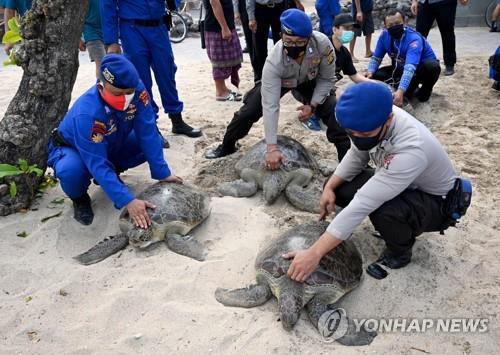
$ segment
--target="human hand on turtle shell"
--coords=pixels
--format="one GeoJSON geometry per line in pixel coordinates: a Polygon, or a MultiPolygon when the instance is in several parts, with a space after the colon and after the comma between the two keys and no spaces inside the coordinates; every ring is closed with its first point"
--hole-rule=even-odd
{"type": "Polygon", "coordinates": [[[134,199],[127,205],[127,209],[130,217],[133,221],[136,226],[141,228],[146,229],[151,225],[151,220],[146,208],[151,208],[153,209],[157,207],[155,205],[147,201],[138,199],[134,199]]]}
{"type": "Polygon", "coordinates": [[[174,175],[170,175],[170,176],[160,181],[162,181],[172,183],[176,183],[183,184],[183,179],[180,177],[174,175]]]}
{"type": "Polygon", "coordinates": [[[290,278],[295,281],[300,282],[304,282],[309,276],[318,266],[321,259],[321,256],[316,253],[313,249],[306,249],[302,250],[298,250],[289,252],[281,256],[286,259],[294,258],[289,268],[287,273],[290,278]]]}

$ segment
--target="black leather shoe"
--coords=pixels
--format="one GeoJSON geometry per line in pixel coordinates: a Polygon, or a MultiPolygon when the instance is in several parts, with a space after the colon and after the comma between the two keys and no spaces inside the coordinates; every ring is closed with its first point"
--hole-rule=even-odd
{"type": "Polygon", "coordinates": [[[403,253],[399,254],[395,254],[386,249],[379,258],[379,259],[375,262],[388,267],[392,269],[398,269],[403,267],[407,265],[411,262],[412,253],[411,249],[403,253]]]}
{"type": "Polygon", "coordinates": [[[445,71],[444,75],[446,76],[450,76],[454,74],[455,73],[454,66],[455,65],[447,65],[446,64],[445,71]]]}
{"type": "Polygon", "coordinates": [[[223,157],[229,155],[233,153],[237,150],[235,146],[230,147],[224,146],[222,143],[215,148],[209,149],[204,154],[205,158],[210,159],[214,159],[223,157]]]}
{"type": "Polygon", "coordinates": [[[84,225],[88,225],[92,224],[94,216],[91,205],[91,201],[90,197],[87,193],[79,198],[72,199],[73,203],[74,213],[74,218],[80,223],[84,225]]]}
{"type": "Polygon", "coordinates": [[[170,119],[171,117],[172,123],[172,131],[174,134],[178,134],[185,135],[192,138],[196,138],[202,136],[202,132],[199,128],[194,128],[189,125],[182,120],[182,115],[180,114],[169,114],[170,119]]]}

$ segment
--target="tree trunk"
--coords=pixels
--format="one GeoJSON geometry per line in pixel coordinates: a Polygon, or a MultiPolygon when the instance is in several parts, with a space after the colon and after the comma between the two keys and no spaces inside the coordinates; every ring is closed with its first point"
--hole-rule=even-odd
{"type": "MultiPolygon", "coordinates": [[[[10,104],[0,124],[0,163],[17,164],[19,159],[26,159],[30,165],[35,164],[44,171],[47,166],[47,146],[51,131],[65,115],[71,98],[71,94],[78,70],[78,45],[89,0],[35,0],[31,11],[27,12],[21,21],[21,32],[23,40],[16,55],[17,62],[23,68],[24,74],[16,94],[10,104]]],[[[32,175],[23,175],[14,177],[5,178],[0,183],[16,182],[18,194],[13,198],[7,193],[0,197],[0,215],[11,214],[29,206],[42,179],[32,175]]]]}

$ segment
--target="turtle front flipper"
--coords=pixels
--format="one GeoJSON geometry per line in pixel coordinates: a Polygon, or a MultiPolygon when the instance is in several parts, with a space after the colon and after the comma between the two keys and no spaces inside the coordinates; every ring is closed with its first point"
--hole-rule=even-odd
{"type": "Polygon", "coordinates": [[[377,332],[373,331],[368,331],[361,327],[358,331],[354,322],[345,315],[345,311],[342,308],[335,312],[335,305],[324,303],[314,298],[305,306],[310,320],[326,340],[330,337],[345,346],[358,346],[369,345],[377,335],[377,332]],[[326,312],[331,312],[331,314],[323,316],[326,312]]]}
{"type": "Polygon", "coordinates": [[[188,235],[184,236],[177,234],[170,234],[166,236],[166,242],[169,249],[174,252],[178,254],[192,258],[199,261],[204,261],[206,257],[206,252],[202,244],[197,241],[194,237],[188,235]]]}
{"type": "Polygon", "coordinates": [[[272,297],[272,292],[267,284],[255,284],[244,288],[228,290],[228,289],[217,288],[215,292],[215,297],[218,302],[226,306],[233,307],[237,307],[250,308],[262,305],[272,297]]]}
{"type": "Polygon", "coordinates": [[[292,176],[285,190],[285,194],[289,202],[295,207],[306,212],[319,213],[319,202],[321,195],[321,188],[317,181],[310,183],[314,173],[308,169],[299,169],[290,173],[292,176]]]}
{"type": "Polygon", "coordinates": [[[73,258],[84,265],[88,265],[96,263],[101,261],[121,250],[129,244],[129,238],[125,233],[121,233],[114,236],[110,236],[106,238],[87,251],[73,258]]]}
{"type": "Polygon", "coordinates": [[[241,171],[240,176],[242,178],[231,182],[225,182],[218,185],[217,190],[220,193],[225,196],[240,197],[248,197],[252,196],[257,192],[258,188],[258,176],[257,172],[252,169],[246,168],[241,171]]]}

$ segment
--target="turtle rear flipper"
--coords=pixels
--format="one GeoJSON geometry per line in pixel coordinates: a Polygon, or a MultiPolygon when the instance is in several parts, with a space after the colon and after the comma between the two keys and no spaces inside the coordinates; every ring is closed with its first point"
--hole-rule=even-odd
{"type": "Polygon", "coordinates": [[[333,323],[337,326],[333,329],[329,329],[331,325],[328,319],[326,319],[326,324],[319,324],[320,319],[325,312],[335,310],[336,306],[332,304],[326,304],[314,298],[305,306],[310,320],[322,335],[325,336],[333,331],[333,336],[337,332],[346,332],[339,338],[332,338],[341,344],[347,346],[358,346],[369,345],[377,335],[377,331],[368,331],[361,327],[358,331],[354,322],[344,314],[336,317],[333,323]]]}
{"type": "Polygon", "coordinates": [[[258,188],[258,178],[257,173],[253,170],[248,168],[244,168],[240,173],[241,179],[236,180],[231,182],[226,182],[219,184],[217,188],[218,192],[225,196],[240,197],[248,197],[252,196],[257,192],[258,188]]]}
{"type": "Polygon", "coordinates": [[[74,259],[84,265],[88,265],[96,263],[101,261],[121,250],[129,244],[129,238],[125,233],[121,233],[114,236],[110,236],[106,238],[87,251],[81,254],[74,257],[74,259]]]}
{"type": "Polygon", "coordinates": [[[217,288],[215,292],[215,297],[218,302],[226,306],[233,307],[237,307],[250,308],[262,305],[272,297],[272,292],[267,284],[254,284],[245,288],[233,289],[229,290],[227,289],[217,288]]]}
{"type": "Polygon", "coordinates": [[[284,191],[289,202],[295,207],[306,212],[319,213],[319,201],[321,197],[321,187],[316,182],[310,183],[313,175],[312,171],[308,169],[299,169],[290,174],[294,175],[284,191]]]}
{"type": "Polygon", "coordinates": [[[199,261],[204,261],[206,257],[206,252],[202,244],[197,241],[196,239],[189,235],[185,236],[178,234],[171,234],[166,236],[166,241],[167,245],[170,250],[178,254],[192,258],[199,261]]]}

